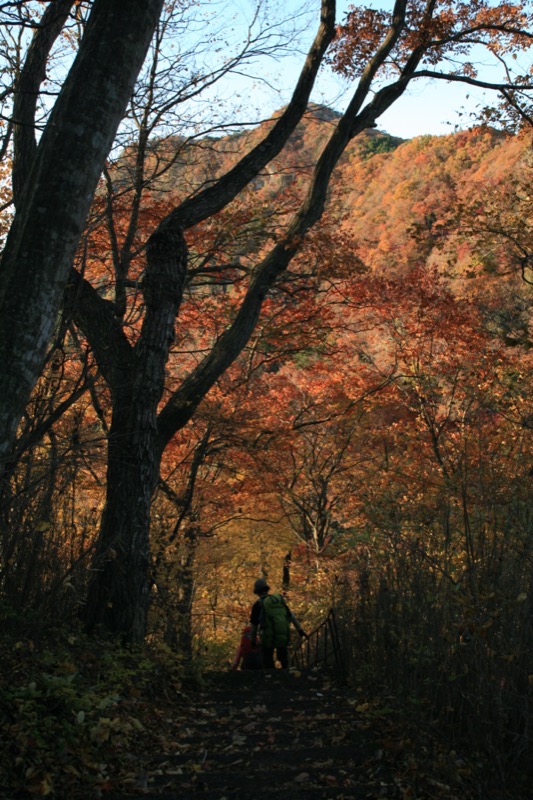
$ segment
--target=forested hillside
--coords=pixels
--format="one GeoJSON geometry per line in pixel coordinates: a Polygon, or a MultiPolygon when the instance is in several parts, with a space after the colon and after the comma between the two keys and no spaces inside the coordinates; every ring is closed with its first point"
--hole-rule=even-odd
{"type": "MultiPolygon", "coordinates": [[[[336,172],[324,221],[314,229],[296,268],[267,303],[261,327],[248,353],[200,409],[198,438],[216,424],[216,468],[204,464],[204,480],[197,480],[198,514],[207,532],[227,519],[252,518],[241,530],[262,532],[252,546],[225,533],[219,539],[239,570],[236,588],[217,590],[218,622],[208,588],[196,612],[213,616],[214,628],[232,628],[235,602],[246,612],[249,598],[242,593],[253,563],[266,567],[265,542],[273,538],[266,523],[275,521],[283,532],[272,569],[281,580],[281,563],[286,549],[297,549],[292,571],[304,581],[326,561],[325,607],[354,566],[354,543],[378,535],[380,546],[370,550],[374,560],[383,546],[412,548],[457,586],[470,576],[479,549],[500,563],[497,529],[507,528],[511,518],[527,530],[528,477],[531,466],[531,421],[530,208],[531,144],[529,136],[510,136],[480,128],[443,137],[424,137],[405,143],[379,132],[369,132],[347,152],[336,172]]],[[[208,284],[197,288],[191,298],[202,316],[202,337],[215,322],[220,296],[238,292],[238,273],[250,267],[250,244],[259,226],[282,226],[284,216],[263,216],[262,211],[273,190],[281,193],[277,208],[290,207],[306,166],[300,155],[309,153],[331,116],[315,108],[270,174],[260,177],[249,191],[236,227],[211,233],[222,255],[211,253],[208,284]],[[231,262],[230,279],[224,266],[216,260],[231,262]]],[[[227,157],[228,141],[213,143],[213,160],[227,157]]],[[[218,570],[211,541],[199,554],[218,570]]],[[[295,602],[308,608],[309,596],[295,593],[295,602]]],[[[499,541],[511,558],[510,538],[499,541]]],[[[175,453],[166,469],[175,470],[175,453]]],[[[374,577],[383,569],[372,563],[374,577]]]]}

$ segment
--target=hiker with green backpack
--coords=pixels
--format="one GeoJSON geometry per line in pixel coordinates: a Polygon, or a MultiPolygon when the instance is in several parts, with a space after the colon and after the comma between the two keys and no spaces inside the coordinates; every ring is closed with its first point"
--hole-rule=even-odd
{"type": "Polygon", "coordinates": [[[254,583],[254,594],[258,595],[258,599],[252,607],[250,621],[252,627],[251,632],[252,646],[256,645],[258,632],[260,637],[263,667],[267,669],[275,668],[274,657],[274,651],[283,669],[287,669],[289,660],[288,649],[290,634],[290,624],[293,624],[301,637],[307,636],[300,624],[289,608],[281,594],[270,594],[270,588],[265,579],[261,578],[254,583]]]}

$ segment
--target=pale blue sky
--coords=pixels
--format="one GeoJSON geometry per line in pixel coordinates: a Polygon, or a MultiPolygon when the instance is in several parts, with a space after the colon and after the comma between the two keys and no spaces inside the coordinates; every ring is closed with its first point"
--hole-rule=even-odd
{"type": "MultiPolygon", "coordinates": [[[[473,124],[471,114],[495,97],[494,93],[456,83],[440,81],[414,81],[405,94],[378,121],[378,127],[393,135],[406,138],[427,134],[439,135],[453,132],[457,128],[465,128],[473,124]]],[[[279,109],[287,100],[289,90],[293,85],[304,58],[303,52],[314,35],[318,18],[319,0],[298,0],[263,0],[267,20],[287,18],[292,11],[295,15],[295,26],[301,26],[302,32],[296,36],[293,51],[297,46],[302,52],[284,58],[280,64],[272,60],[257,62],[249,70],[256,78],[251,81],[235,76],[229,78],[223,93],[227,98],[236,90],[244,109],[248,105],[264,117],[279,109]],[[309,23],[304,31],[305,19],[309,23]]],[[[343,85],[340,80],[324,72],[319,80],[312,99],[342,111],[343,106],[340,94],[343,85]]],[[[231,29],[237,35],[246,19],[250,20],[256,0],[230,0],[225,9],[232,8],[231,29]]],[[[392,10],[392,0],[368,0],[360,5],[392,10]]],[[[484,77],[494,77],[494,67],[488,62],[485,50],[480,48],[484,77]]],[[[348,6],[354,4],[341,0],[337,5],[337,21],[341,21],[348,6]]],[[[531,56],[520,57],[522,65],[531,63],[531,56]]],[[[343,84],[348,93],[350,88],[343,84]]]]}
{"type": "MultiPolygon", "coordinates": [[[[468,128],[472,123],[471,113],[475,113],[479,106],[484,105],[490,100],[482,90],[460,84],[441,81],[417,81],[412,83],[404,94],[378,121],[378,128],[400,138],[412,138],[419,135],[442,135],[451,133],[457,128],[468,128]]],[[[326,103],[327,95],[319,92],[318,97],[326,103]]]]}

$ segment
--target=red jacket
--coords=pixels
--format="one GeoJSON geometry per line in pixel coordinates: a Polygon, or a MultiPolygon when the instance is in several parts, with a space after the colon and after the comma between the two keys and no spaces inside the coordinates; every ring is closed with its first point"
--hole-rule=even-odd
{"type": "Polygon", "coordinates": [[[236,671],[241,665],[241,669],[253,669],[259,667],[260,649],[257,645],[254,649],[252,645],[251,636],[252,626],[249,624],[243,629],[240,643],[234,658],[231,669],[236,671]]]}

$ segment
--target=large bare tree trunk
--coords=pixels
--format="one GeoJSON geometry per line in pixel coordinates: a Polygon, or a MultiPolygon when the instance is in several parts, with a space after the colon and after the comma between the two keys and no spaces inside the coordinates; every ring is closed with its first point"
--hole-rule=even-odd
{"type": "MultiPolygon", "coordinates": [[[[29,168],[17,158],[25,174],[16,180],[17,208],[3,255],[0,279],[0,465],[10,451],[20,419],[42,367],[47,347],[52,335],[66,282],[97,183],[143,62],[163,5],[163,0],[95,0],[75,61],[54,106],[29,168]]],[[[25,151],[31,154],[32,150],[24,136],[25,151]]],[[[29,124],[28,116],[23,115],[24,126],[29,124]]]]}

